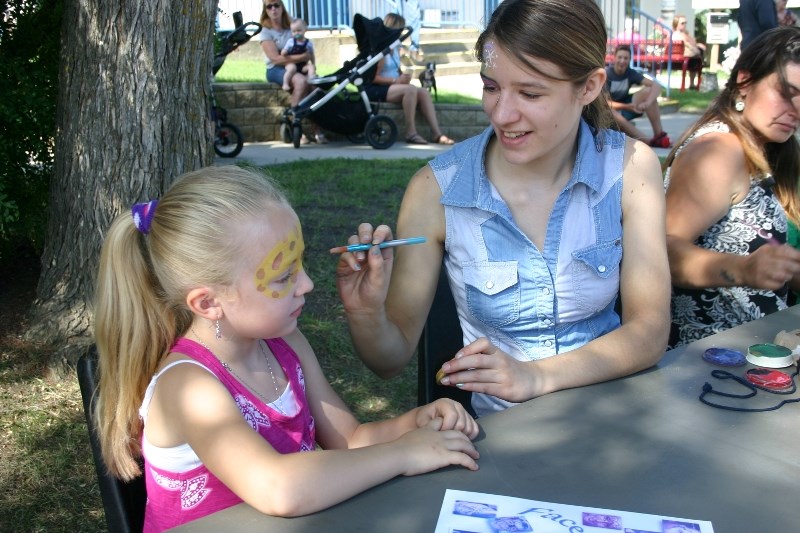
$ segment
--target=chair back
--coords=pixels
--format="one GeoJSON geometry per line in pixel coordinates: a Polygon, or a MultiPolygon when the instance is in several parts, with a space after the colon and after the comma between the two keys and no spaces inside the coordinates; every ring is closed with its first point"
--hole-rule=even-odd
{"type": "Polygon", "coordinates": [[[120,481],[109,473],[103,460],[95,422],[95,395],[97,388],[97,353],[96,348],[93,344],[88,352],[80,357],[77,364],[77,373],[85,415],[89,431],[89,437],[101,494],[108,530],[112,532],[141,532],[143,528],[146,493],[144,477],[141,476],[129,482],[120,481]]]}
{"type": "Polygon", "coordinates": [[[418,346],[418,404],[423,405],[440,398],[450,398],[460,402],[474,417],[474,411],[471,406],[471,392],[462,390],[452,386],[443,386],[436,383],[436,374],[443,364],[451,359],[463,346],[463,336],[446,272],[444,264],[440,271],[440,275],[434,299],[423,330],[418,346]]]}

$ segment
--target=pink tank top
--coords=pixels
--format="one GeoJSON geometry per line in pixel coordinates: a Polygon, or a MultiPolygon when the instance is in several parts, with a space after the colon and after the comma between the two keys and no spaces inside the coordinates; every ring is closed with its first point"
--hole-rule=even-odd
{"type": "MultiPolygon", "coordinates": [[[[231,394],[248,424],[273,446],[275,450],[283,454],[315,450],[315,435],[314,422],[306,399],[303,373],[297,355],[283,339],[271,339],[266,342],[286,375],[299,406],[294,416],[286,416],[266,406],[264,402],[236,380],[206,348],[186,338],[179,338],[171,351],[183,354],[196,360],[212,371],[231,394]]],[[[150,465],[145,454],[146,498],[144,533],[158,532],[175,527],[237,504],[243,502],[203,465],[182,473],[170,472],[150,465]]]]}

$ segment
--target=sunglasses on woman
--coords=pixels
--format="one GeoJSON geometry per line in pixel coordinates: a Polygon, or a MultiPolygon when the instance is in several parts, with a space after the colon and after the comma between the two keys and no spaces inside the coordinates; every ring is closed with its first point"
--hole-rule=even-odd
{"type": "Polygon", "coordinates": [[[281,8],[281,4],[277,3],[269,3],[271,4],[266,4],[265,7],[268,10],[281,8]]]}

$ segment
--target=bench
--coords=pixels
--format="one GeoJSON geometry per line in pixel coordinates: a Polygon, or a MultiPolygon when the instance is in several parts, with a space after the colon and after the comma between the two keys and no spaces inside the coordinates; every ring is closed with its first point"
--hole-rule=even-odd
{"type": "MultiPolygon", "coordinates": [[[[622,40],[616,39],[608,39],[607,44],[605,61],[608,66],[614,62],[614,52],[619,45],[625,44],[631,47],[631,65],[649,65],[656,74],[660,71],[662,67],[668,64],[681,66],[682,76],[680,91],[685,92],[686,74],[690,70],[689,63],[690,58],[684,56],[684,41],[672,41],[670,46],[670,41],[661,39],[622,40]]],[[[702,76],[702,62],[699,68],[694,69],[698,77],[697,82],[699,88],[702,76]]]]}

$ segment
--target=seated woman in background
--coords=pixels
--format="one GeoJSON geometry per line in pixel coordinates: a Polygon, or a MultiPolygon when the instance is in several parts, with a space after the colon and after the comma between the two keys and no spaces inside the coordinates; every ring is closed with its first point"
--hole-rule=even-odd
{"type": "MultiPolygon", "coordinates": [[[[372,81],[364,88],[371,101],[383,102],[402,103],[406,128],[405,142],[413,144],[428,144],[427,140],[418,133],[415,124],[417,106],[430,126],[434,143],[449,145],[454,144],[454,141],[442,133],[437,119],[434,105],[429,92],[425,89],[411,84],[411,75],[402,73],[399,53],[395,49],[376,64],[376,74],[372,81]]],[[[384,19],[384,25],[390,28],[397,29],[404,28],[406,23],[403,17],[394,13],[389,13],[384,19]]]]}
{"type": "Polygon", "coordinates": [[[677,15],[673,20],[673,32],[672,37],[673,41],[683,41],[684,45],[684,57],[689,58],[688,70],[690,79],[690,90],[699,90],[699,84],[695,84],[696,73],[701,70],[704,62],[704,54],[706,47],[704,43],[698,43],[692,34],[686,31],[687,19],[685,15],[677,15]]]}
{"type": "Polygon", "coordinates": [[[786,308],[789,287],[800,288],[800,251],[786,245],[787,219],[800,220],[800,202],[797,193],[800,170],[800,147],[795,137],[800,119],[800,27],[781,27],[763,33],[744,50],[735,65],[726,86],[695,125],[686,132],[664,162],[667,212],[667,240],[673,287],[671,347],[676,347],[786,308]]]}
{"type": "MultiPolygon", "coordinates": [[[[291,20],[281,0],[263,0],[263,4],[260,22],[262,29],[257,38],[261,43],[261,47],[266,59],[267,67],[266,77],[268,81],[282,87],[286,80],[290,90],[290,105],[294,108],[311,89],[307,75],[298,69],[285,80],[286,74],[286,64],[302,64],[314,59],[312,54],[307,51],[300,54],[281,55],[281,50],[292,37],[291,20]]],[[[314,141],[323,144],[328,142],[326,137],[320,131],[318,126],[312,123],[314,131],[314,141]]],[[[303,145],[311,141],[303,134],[303,145]]]]}

